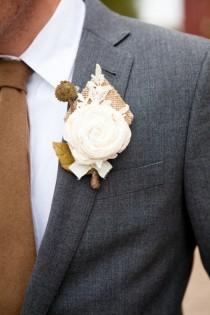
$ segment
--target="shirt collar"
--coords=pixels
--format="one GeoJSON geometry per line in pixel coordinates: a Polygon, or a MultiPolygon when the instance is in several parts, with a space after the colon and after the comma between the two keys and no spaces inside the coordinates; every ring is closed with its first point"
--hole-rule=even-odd
{"type": "Polygon", "coordinates": [[[85,15],[85,3],[81,0],[61,0],[55,12],[48,22],[36,37],[31,44],[22,54],[20,58],[38,74],[55,88],[60,81],[69,79],[73,71],[73,67],[79,44],[83,26],[85,15]]]}

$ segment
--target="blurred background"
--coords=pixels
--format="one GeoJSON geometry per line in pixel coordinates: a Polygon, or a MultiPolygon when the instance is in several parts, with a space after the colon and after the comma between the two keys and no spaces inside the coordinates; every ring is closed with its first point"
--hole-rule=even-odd
{"type": "Polygon", "coordinates": [[[122,14],[134,17],[139,18],[144,21],[155,24],[164,26],[165,27],[177,29],[186,32],[210,38],[210,0],[104,0],[102,1],[112,9],[122,14]]]}
{"type": "MultiPolygon", "coordinates": [[[[205,37],[210,38],[210,0],[104,0],[102,1],[113,10],[125,15],[138,18],[146,22],[155,24],[185,32],[205,37]]],[[[196,248],[193,270],[183,305],[184,315],[210,315],[210,280],[202,265],[198,250],[196,248]]]]}

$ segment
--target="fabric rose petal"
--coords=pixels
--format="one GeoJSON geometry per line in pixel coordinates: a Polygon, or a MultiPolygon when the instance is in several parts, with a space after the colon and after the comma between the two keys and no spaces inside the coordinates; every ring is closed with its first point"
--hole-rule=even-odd
{"type": "Polygon", "coordinates": [[[91,174],[91,187],[97,190],[100,186],[99,176],[104,179],[113,167],[109,161],[110,160],[117,158],[118,154],[123,152],[129,144],[131,137],[131,133],[130,126],[133,120],[133,115],[128,105],[124,101],[115,89],[106,79],[99,65],[96,65],[96,69],[95,74],[91,76],[91,80],[87,82],[86,86],[81,93],[77,93],[76,100],[75,95],[76,88],[74,89],[69,81],[62,81],[56,90],[56,97],[61,101],[65,101],[68,97],[69,109],[65,119],[64,136],[64,142],[60,143],[53,143],[54,148],[63,168],[75,174],[79,180],[86,174],[91,174]]]}
{"type": "Polygon", "coordinates": [[[112,168],[111,164],[106,160],[114,159],[128,146],[131,136],[131,131],[123,116],[120,112],[113,108],[111,104],[103,104],[99,105],[95,103],[76,109],[68,118],[65,124],[65,131],[64,138],[67,142],[69,146],[75,161],[70,167],[70,169],[79,179],[92,169],[96,169],[103,179],[112,168]]]}

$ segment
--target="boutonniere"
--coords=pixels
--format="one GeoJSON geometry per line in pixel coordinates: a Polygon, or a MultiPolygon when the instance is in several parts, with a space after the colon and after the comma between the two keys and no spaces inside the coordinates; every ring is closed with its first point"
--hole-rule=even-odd
{"type": "Polygon", "coordinates": [[[103,74],[100,66],[96,65],[95,75],[91,75],[91,80],[87,82],[86,86],[80,94],[77,88],[71,83],[67,81],[62,81],[60,85],[56,88],[56,97],[61,101],[68,101],[69,105],[69,109],[66,115],[65,120],[64,132],[63,137],[64,141],[60,143],[52,143],[61,165],[64,169],[73,173],[79,179],[86,175],[91,175],[90,185],[94,189],[99,189],[100,185],[100,178],[105,178],[112,168],[110,160],[117,158],[118,154],[123,152],[129,144],[131,137],[131,133],[130,126],[134,118],[129,106],[124,101],[116,90],[108,81],[103,74]]]}

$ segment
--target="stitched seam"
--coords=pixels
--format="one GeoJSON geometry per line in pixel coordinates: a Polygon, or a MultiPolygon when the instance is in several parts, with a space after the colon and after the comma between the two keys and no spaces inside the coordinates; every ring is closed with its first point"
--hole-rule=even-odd
{"type": "MultiPolygon", "coordinates": [[[[124,195],[127,194],[131,193],[136,192],[154,187],[165,184],[164,183],[164,179],[163,179],[158,182],[159,183],[153,184],[144,184],[142,187],[134,189],[135,190],[128,190],[123,192],[115,193],[104,193],[107,195],[101,197],[97,197],[97,200],[101,200],[109,198],[116,196],[124,195]]],[[[139,170],[144,170],[149,169],[155,166],[163,166],[164,164],[164,162],[163,161],[159,161],[151,164],[143,165],[145,166],[133,167],[124,169],[114,170],[111,172],[121,172],[138,169],[139,170]]]]}
{"type": "MultiPolygon", "coordinates": [[[[145,185],[145,186],[141,188],[128,191],[127,191],[123,193],[109,194],[111,195],[107,194],[105,195],[107,196],[101,197],[96,198],[96,202],[98,201],[105,200],[121,196],[123,195],[124,196],[132,194],[132,193],[136,193],[140,191],[142,191],[153,188],[161,186],[165,185],[164,184],[164,182],[160,182],[162,183],[147,185],[149,186],[145,185]]],[[[129,196],[127,198],[128,200],[129,196]]]]}
{"type": "Polygon", "coordinates": [[[152,163],[138,166],[134,166],[126,168],[121,168],[117,169],[113,168],[112,172],[124,171],[136,169],[144,169],[152,167],[158,165],[163,165],[163,161],[159,161],[152,163]]]}

